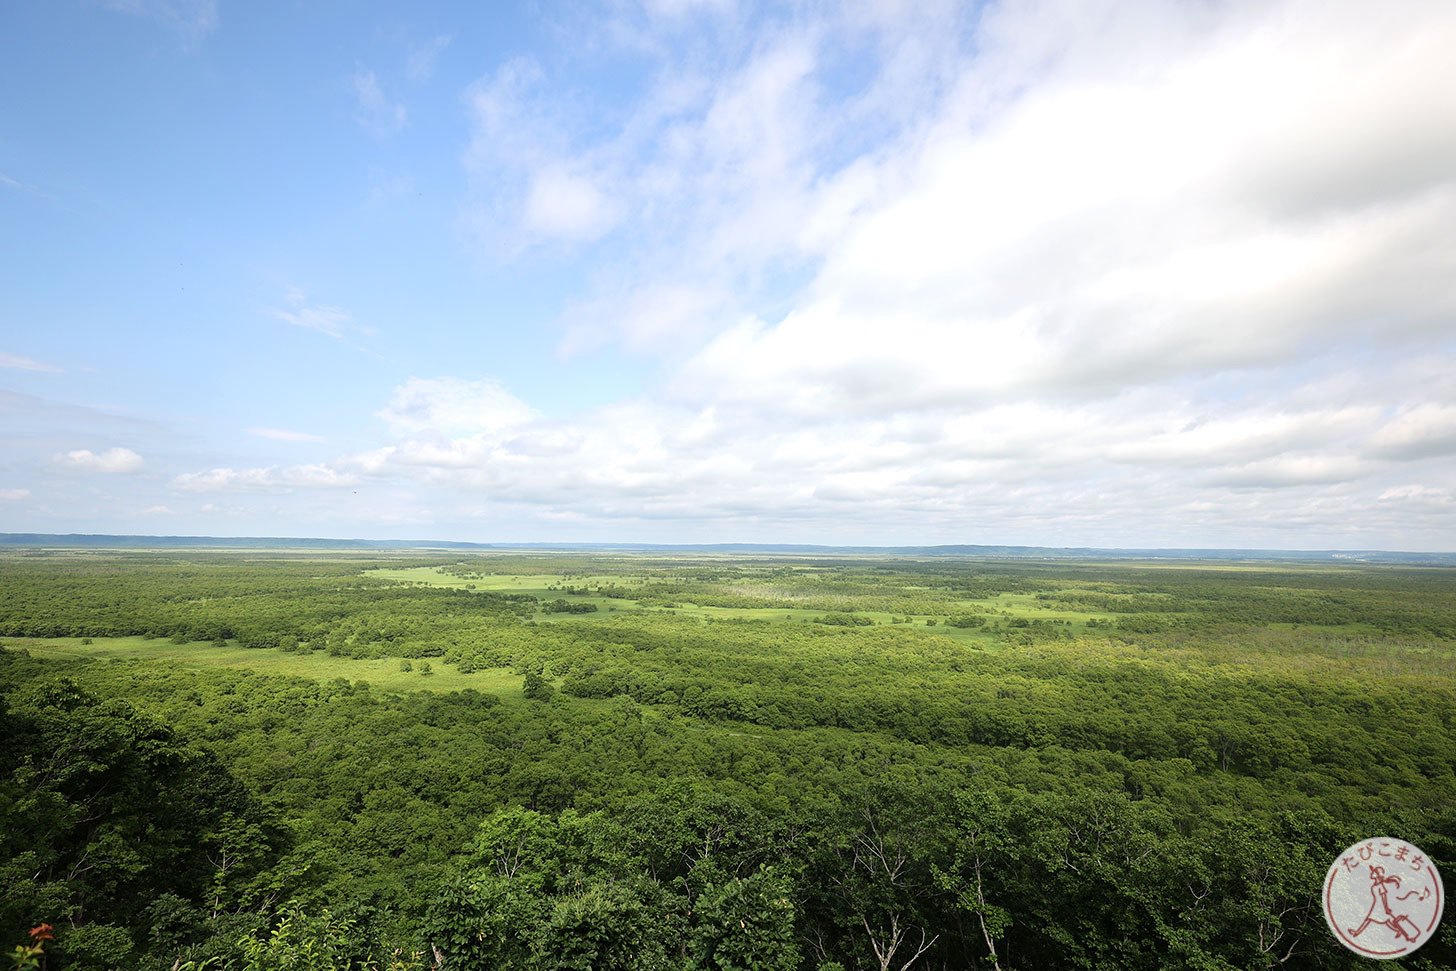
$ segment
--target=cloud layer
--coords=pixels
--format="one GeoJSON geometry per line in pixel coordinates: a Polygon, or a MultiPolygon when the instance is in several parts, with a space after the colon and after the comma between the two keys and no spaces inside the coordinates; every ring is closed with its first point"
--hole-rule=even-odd
{"type": "MultiPolygon", "coordinates": [[[[828,541],[1456,548],[1456,66],[1456,7],[1446,2],[1027,0],[985,4],[804,4],[757,9],[729,2],[617,4],[559,12],[561,42],[501,59],[458,93],[461,242],[488,272],[563,292],[557,315],[510,326],[552,330],[563,371],[629,360],[652,377],[634,391],[582,411],[563,407],[564,390],[513,375],[510,354],[410,357],[360,412],[351,436],[253,428],[251,437],[291,443],[286,460],[221,455],[169,473],[171,506],[204,492],[364,533],[376,521],[484,538],[793,539],[828,541]]],[[[363,69],[352,77],[359,122],[379,136],[416,131],[390,81],[363,69]]],[[[349,312],[291,290],[273,318],[344,341],[358,330],[349,312]]],[[[444,34],[410,51],[405,80],[424,85],[452,39],[444,34]]],[[[70,464],[100,468],[110,453],[71,452],[70,464]]],[[[518,347],[514,334],[491,333],[481,346],[518,347]]]]}
{"type": "Polygon", "coordinates": [[[66,467],[85,471],[112,474],[126,474],[139,472],[145,464],[142,456],[130,449],[122,447],[114,447],[99,452],[83,449],[69,451],[59,458],[66,467]]]}
{"type": "Polygon", "coordinates": [[[992,5],[974,22],[960,8],[928,6],[906,17],[822,10],[751,30],[722,9],[673,9],[614,24],[620,42],[666,52],[694,18],[717,18],[725,41],[666,59],[636,100],[593,133],[578,123],[592,99],[553,87],[550,65],[516,59],[480,81],[467,97],[477,135],[468,160],[495,245],[566,254],[591,245],[597,272],[563,318],[565,353],[611,344],[665,359],[665,380],[642,396],[563,421],[547,420],[492,379],[411,379],[381,412],[390,443],[331,463],[343,474],[414,483],[465,514],[516,505],[585,522],[675,522],[815,535],[1099,542],[1417,542],[1429,528],[1455,542],[1447,489],[1456,456],[1453,339],[1456,329],[1456,105],[1456,8],[1437,3],[1093,4],[1048,1],[992,5]]]}

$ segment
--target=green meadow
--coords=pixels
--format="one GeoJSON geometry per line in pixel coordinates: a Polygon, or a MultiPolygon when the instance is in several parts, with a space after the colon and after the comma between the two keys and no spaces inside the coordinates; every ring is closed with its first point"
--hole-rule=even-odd
{"type": "MultiPolygon", "coordinates": [[[[736,607],[697,603],[688,596],[667,595],[654,588],[652,575],[625,578],[609,575],[531,574],[462,574],[439,567],[378,568],[365,573],[369,577],[402,584],[497,593],[510,593],[596,606],[598,613],[625,610],[666,613],[687,618],[776,622],[812,622],[826,611],[797,606],[794,597],[783,597],[783,606],[736,607]],[[599,590],[608,585],[626,590],[621,596],[608,597],[580,591],[599,590]]],[[[909,606],[905,614],[861,609],[854,605],[839,604],[830,609],[850,606],[854,613],[878,624],[903,623],[924,626],[940,625],[951,617],[973,612],[1003,618],[1066,622],[1083,628],[1089,620],[1112,621],[1111,614],[1046,607],[1030,595],[1002,593],[981,599],[953,599],[936,603],[936,612],[914,612],[923,605],[909,606]]],[[[955,637],[973,636],[968,630],[944,626],[938,633],[955,637]]],[[[537,613],[537,621],[559,620],[560,615],[537,613]]]]}
{"type": "Polygon", "coordinates": [[[468,688],[495,694],[504,699],[519,699],[521,678],[504,669],[478,670],[466,675],[459,672],[458,665],[441,662],[433,663],[428,675],[419,670],[423,662],[412,662],[410,672],[401,671],[400,658],[362,659],[285,653],[275,648],[242,648],[230,643],[225,646],[195,642],[176,644],[163,639],[132,637],[9,639],[5,646],[43,658],[61,658],[144,663],[194,671],[239,670],[320,681],[339,679],[364,683],[388,691],[456,691],[468,688]]]}

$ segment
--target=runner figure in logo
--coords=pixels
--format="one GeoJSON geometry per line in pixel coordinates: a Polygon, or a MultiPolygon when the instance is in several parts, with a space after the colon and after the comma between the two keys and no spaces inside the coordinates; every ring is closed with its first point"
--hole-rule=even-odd
{"type": "Polygon", "coordinates": [[[1442,916],[1444,901],[1443,888],[1435,865],[1416,847],[1404,841],[1388,838],[1372,838],[1350,846],[1332,865],[1325,880],[1324,911],[1329,928],[1342,943],[1355,952],[1371,958],[1388,959],[1409,954],[1431,937],[1442,916]]]}

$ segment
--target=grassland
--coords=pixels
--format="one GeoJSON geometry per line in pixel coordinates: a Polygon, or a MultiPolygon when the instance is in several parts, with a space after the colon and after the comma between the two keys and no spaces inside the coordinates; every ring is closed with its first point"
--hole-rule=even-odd
{"type": "MultiPolygon", "coordinates": [[[[453,573],[444,567],[371,568],[363,575],[380,581],[435,588],[523,595],[546,600],[558,599],[596,607],[599,614],[625,611],[666,614],[686,619],[757,621],[775,623],[811,623],[826,614],[826,607],[800,606],[795,597],[781,597],[782,605],[741,607],[696,603],[690,594],[662,594],[662,577],[579,573],[453,573]],[[617,592],[613,597],[583,592],[611,586],[617,592]]],[[[955,615],[978,614],[1000,621],[1021,620],[1051,622],[1085,630],[1089,621],[1113,622],[1115,616],[1104,612],[1049,607],[1030,594],[999,593],[988,597],[945,600],[935,603],[936,611],[908,608],[902,612],[861,608],[850,603],[843,606],[874,624],[937,627],[937,633],[964,641],[993,642],[985,630],[946,626],[944,622],[955,615]]],[[[537,611],[533,618],[539,623],[584,616],[537,611]]],[[[750,597],[759,592],[751,586],[739,590],[750,597]]],[[[927,589],[907,584],[906,591],[927,589]]]]}
{"type": "Polygon", "coordinates": [[[327,682],[342,678],[352,682],[366,682],[373,688],[402,692],[412,691],[451,692],[469,688],[499,696],[503,701],[521,698],[521,678],[505,668],[483,669],[466,674],[459,671],[457,665],[430,658],[431,674],[421,674],[422,661],[411,661],[412,671],[402,671],[399,658],[362,659],[315,654],[297,654],[270,648],[246,648],[197,642],[176,644],[164,639],[136,637],[108,637],[90,638],[64,637],[56,638],[8,638],[5,646],[25,651],[38,658],[81,658],[162,665],[173,670],[241,670],[327,682]]]}

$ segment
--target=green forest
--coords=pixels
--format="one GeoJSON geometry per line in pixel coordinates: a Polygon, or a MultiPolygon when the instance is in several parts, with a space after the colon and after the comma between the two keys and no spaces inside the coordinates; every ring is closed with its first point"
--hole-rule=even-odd
{"type": "MultiPolygon", "coordinates": [[[[591,969],[902,971],[965,969],[1353,968],[1362,963],[1326,930],[1319,894],[1327,866],[1355,840],[1384,833],[1418,844],[1451,880],[1456,871],[1456,569],[1442,567],[833,556],[35,549],[0,552],[0,967],[180,971],[591,969]]],[[[1396,968],[1456,967],[1450,917],[1435,938],[1396,968]]]]}

